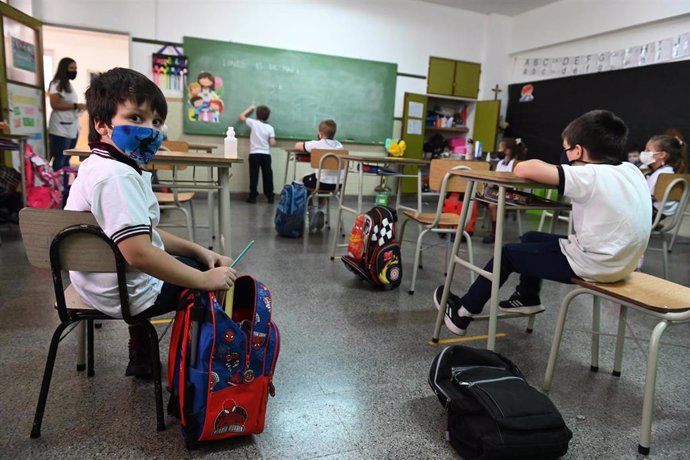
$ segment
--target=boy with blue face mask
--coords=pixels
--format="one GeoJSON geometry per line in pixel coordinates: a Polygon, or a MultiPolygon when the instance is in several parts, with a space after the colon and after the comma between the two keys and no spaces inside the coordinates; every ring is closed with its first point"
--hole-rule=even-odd
{"type": "MultiPolygon", "coordinates": [[[[160,218],[159,207],[151,186],[151,173],[140,168],[152,160],[163,140],[162,128],[167,114],[167,103],[159,88],[144,75],[129,69],[114,68],[98,76],[86,92],[87,109],[89,113],[89,144],[93,153],[80,165],[79,174],[71,188],[65,209],[91,212],[104,232],[115,242],[127,262],[134,270],[126,272],[131,315],[147,318],[169,312],[177,308],[179,292],[185,288],[208,290],[230,289],[236,277],[235,271],[229,267],[231,259],[157,228],[160,218]]],[[[70,272],[71,280],[82,300],[114,318],[122,316],[115,274],[70,272]]],[[[148,337],[142,326],[130,326],[130,361],[126,371],[126,376],[149,377],[152,371],[148,354],[148,337]]]]}

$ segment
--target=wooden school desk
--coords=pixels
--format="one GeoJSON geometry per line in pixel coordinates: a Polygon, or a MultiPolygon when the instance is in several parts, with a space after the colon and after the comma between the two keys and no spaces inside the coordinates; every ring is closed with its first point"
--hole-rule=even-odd
{"type": "MultiPolygon", "coordinates": [[[[338,197],[338,213],[336,222],[340,224],[343,212],[348,212],[356,215],[362,212],[363,200],[363,192],[364,164],[379,165],[383,167],[395,167],[398,172],[389,176],[398,178],[396,189],[396,211],[404,209],[421,212],[422,207],[421,182],[421,171],[420,167],[415,175],[403,174],[403,166],[428,166],[431,160],[399,157],[384,157],[349,155],[339,156],[341,168],[340,169],[345,171],[342,187],[342,192],[338,197]],[[418,184],[417,205],[417,209],[401,205],[401,178],[412,177],[417,178],[418,184]],[[359,180],[357,198],[357,208],[352,208],[344,205],[344,196],[350,169],[358,165],[358,176],[359,180]]],[[[347,244],[337,245],[337,233],[333,241],[331,255],[331,260],[334,260],[336,256],[336,248],[339,246],[346,248],[347,244]]],[[[372,173],[366,173],[368,176],[372,173]]]]}
{"type": "MultiPolygon", "coordinates": [[[[189,151],[202,152],[210,154],[219,146],[218,145],[212,144],[197,143],[184,141],[182,142],[187,142],[189,151]]],[[[215,212],[210,212],[208,216],[210,241],[209,248],[213,250],[213,241],[215,238],[215,212]]],[[[207,192],[207,204],[209,211],[215,208],[213,204],[215,190],[209,189],[207,192]]],[[[208,181],[215,181],[213,167],[208,167],[208,181]]],[[[195,178],[195,170],[193,174],[195,178]]]]}
{"type": "MultiPolygon", "coordinates": [[[[218,207],[219,223],[221,238],[221,253],[231,257],[231,230],[230,207],[230,169],[233,164],[243,163],[243,159],[230,159],[222,156],[205,153],[194,153],[159,150],[154,157],[152,163],[182,166],[197,166],[213,168],[218,171],[219,185],[195,185],[185,186],[184,189],[207,190],[220,190],[220,196],[218,207]]],[[[65,155],[78,156],[82,158],[86,157],[92,153],[88,150],[71,149],[63,151],[65,155]]],[[[210,213],[214,212],[209,208],[210,213]]]]}
{"type": "Polygon", "coordinates": [[[219,145],[188,142],[187,141],[189,150],[208,153],[213,153],[213,150],[218,147],[218,146],[219,145]]]}
{"type": "MultiPolygon", "coordinates": [[[[482,201],[493,203],[493,201],[475,197],[478,182],[498,186],[496,233],[494,245],[493,264],[493,272],[484,271],[483,266],[474,265],[461,257],[459,250],[462,239],[462,231],[467,223],[471,200],[464,199],[452,253],[448,268],[440,305],[444,306],[447,302],[456,266],[461,265],[492,281],[489,313],[488,317],[489,321],[487,349],[494,350],[495,346],[497,318],[510,318],[527,316],[519,313],[498,314],[498,299],[502,255],[503,233],[505,213],[506,209],[532,209],[558,211],[566,211],[571,209],[569,204],[552,201],[544,200],[532,205],[519,205],[506,203],[505,194],[507,189],[524,189],[537,188],[556,189],[557,185],[548,185],[520,178],[509,172],[482,171],[472,170],[458,170],[449,172],[468,180],[465,196],[482,201]]],[[[445,308],[439,308],[432,337],[432,342],[437,343],[439,339],[441,326],[444,320],[445,308]]],[[[530,319],[530,330],[534,319],[533,314],[530,319]]]]}
{"type": "Polygon", "coordinates": [[[310,153],[303,150],[297,149],[291,148],[293,149],[285,149],[286,154],[286,158],[284,178],[283,185],[287,184],[288,175],[290,168],[290,164],[292,161],[292,180],[296,180],[296,168],[298,162],[310,162],[310,153]]]}

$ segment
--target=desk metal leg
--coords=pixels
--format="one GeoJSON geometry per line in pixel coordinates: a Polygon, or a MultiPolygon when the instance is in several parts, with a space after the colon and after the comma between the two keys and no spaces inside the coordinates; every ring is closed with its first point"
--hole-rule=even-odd
{"type": "Polygon", "coordinates": [[[221,190],[219,194],[219,219],[220,249],[221,253],[231,257],[231,245],[230,208],[230,174],[229,167],[223,167],[218,169],[219,179],[221,187],[221,190]]]}
{"type": "Polygon", "coordinates": [[[289,153],[286,156],[285,170],[284,174],[284,178],[283,185],[285,185],[287,184],[288,172],[290,163],[291,155],[293,154],[289,153]]]}
{"type": "MultiPolygon", "coordinates": [[[[213,249],[215,241],[216,235],[216,228],[215,224],[216,220],[216,213],[214,205],[214,196],[215,190],[209,189],[207,195],[208,222],[209,236],[209,249],[213,249]]],[[[208,168],[208,174],[210,175],[210,179],[213,183],[214,176],[214,172],[213,168],[208,168]]]]}
{"type": "Polygon", "coordinates": [[[361,164],[360,166],[359,173],[358,195],[358,212],[360,213],[362,212],[363,196],[362,198],[363,192],[363,177],[364,179],[363,170],[364,169],[361,164]]]}
{"type": "MultiPolygon", "coordinates": [[[[459,224],[457,229],[449,264],[448,263],[447,275],[445,279],[444,288],[439,310],[438,310],[431,342],[438,343],[442,324],[444,320],[445,312],[445,306],[448,300],[450,290],[450,286],[452,282],[456,265],[456,258],[459,251],[463,230],[466,224],[467,216],[469,215],[470,199],[465,199],[463,203],[459,220],[459,224]]],[[[474,188],[475,181],[467,180],[466,196],[472,196],[474,188]]]]}
{"type": "MultiPolygon", "coordinates": [[[[344,175],[341,188],[338,193],[338,209],[337,222],[338,230],[333,233],[333,240],[330,260],[334,260],[336,256],[337,241],[338,241],[340,235],[344,205],[343,201],[345,194],[349,172],[348,162],[338,158],[339,164],[339,173],[344,170],[344,175]],[[343,169],[343,164],[345,165],[345,169],[343,169]]],[[[344,232],[344,228],[341,230],[344,232]]]]}
{"type": "Polygon", "coordinates": [[[24,156],[26,140],[20,138],[17,142],[19,149],[18,156],[19,161],[21,177],[21,181],[22,201],[23,207],[26,207],[27,203],[26,177],[24,156]]]}
{"type": "Polygon", "coordinates": [[[496,234],[494,246],[493,268],[491,290],[487,350],[495,350],[495,345],[497,324],[498,306],[498,296],[500,285],[500,278],[502,258],[502,252],[503,230],[505,214],[505,196],[506,186],[499,186],[497,209],[497,213],[496,234]]]}

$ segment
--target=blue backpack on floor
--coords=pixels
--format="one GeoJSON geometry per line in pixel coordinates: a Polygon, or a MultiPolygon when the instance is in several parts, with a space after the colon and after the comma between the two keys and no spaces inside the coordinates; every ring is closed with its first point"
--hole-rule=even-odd
{"type": "Polygon", "coordinates": [[[292,238],[298,238],[302,236],[304,228],[304,220],[306,212],[307,195],[307,191],[305,187],[302,183],[294,182],[284,186],[282,190],[280,200],[277,206],[274,221],[276,230],[279,235],[292,238]]]}
{"type": "Polygon", "coordinates": [[[272,300],[270,292],[264,284],[250,276],[242,276],[235,279],[231,316],[221,305],[213,292],[185,289],[180,295],[180,308],[176,315],[171,336],[168,366],[168,388],[171,393],[168,413],[179,418],[186,447],[193,449],[201,442],[261,433],[264,429],[268,395],[274,396],[273,375],[280,349],[280,334],[271,314],[272,300]]]}

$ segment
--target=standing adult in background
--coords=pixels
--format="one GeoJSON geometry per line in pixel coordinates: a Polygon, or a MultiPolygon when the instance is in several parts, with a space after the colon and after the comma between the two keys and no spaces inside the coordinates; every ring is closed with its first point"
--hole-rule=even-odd
{"type": "Polygon", "coordinates": [[[50,84],[48,91],[52,110],[49,122],[49,134],[50,152],[53,159],[53,169],[56,170],[69,165],[69,159],[63,156],[63,151],[75,147],[79,131],[79,115],[85,108],[85,104],[78,102],[78,96],[70,82],[77,77],[77,64],[73,59],[66,57],[60,60],[57,70],[50,84]]]}

